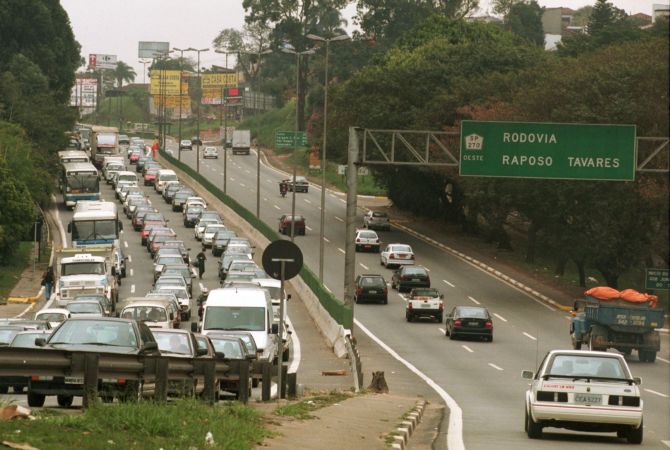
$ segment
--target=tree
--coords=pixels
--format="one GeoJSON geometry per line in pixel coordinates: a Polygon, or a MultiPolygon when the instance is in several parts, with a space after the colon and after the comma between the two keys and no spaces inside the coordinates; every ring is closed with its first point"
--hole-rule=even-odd
{"type": "Polygon", "coordinates": [[[33,226],[33,207],[30,194],[24,183],[11,174],[11,172],[5,161],[0,158],[0,196],[3,200],[3,210],[0,216],[0,265],[6,265],[11,263],[21,237],[26,235],[26,232],[33,226]]]}
{"type": "Polygon", "coordinates": [[[545,42],[544,35],[544,31],[542,23],[542,17],[543,9],[539,5],[536,0],[532,0],[529,2],[518,2],[510,6],[509,11],[505,17],[505,28],[517,35],[527,39],[535,44],[543,47],[545,42]]]}
{"type": "Polygon", "coordinates": [[[588,20],[587,30],[590,35],[594,36],[611,26],[623,23],[626,20],[627,16],[624,10],[615,7],[607,0],[596,0],[596,1],[588,20]]]}
{"type": "Polygon", "coordinates": [[[493,0],[492,3],[493,8],[493,12],[501,16],[506,17],[513,6],[523,0],[493,0]]]}
{"type": "Polygon", "coordinates": [[[122,61],[118,61],[117,65],[113,72],[114,77],[117,83],[117,88],[121,88],[124,82],[131,82],[135,80],[136,74],[133,68],[122,61]]]}

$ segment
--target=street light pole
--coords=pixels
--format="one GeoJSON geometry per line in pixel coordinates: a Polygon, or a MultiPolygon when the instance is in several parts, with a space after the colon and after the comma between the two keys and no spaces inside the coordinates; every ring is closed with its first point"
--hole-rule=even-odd
{"type": "Polygon", "coordinates": [[[152,61],[139,60],[138,62],[142,64],[143,64],[143,84],[146,84],[146,65],[152,61]]]}
{"type": "MultiPolygon", "coordinates": [[[[224,123],[224,133],[222,145],[223,154],[224,158],[223,183],[223,193],[226,194],[227,192],[227,139],[228,125],[227,127],[228,120],[227,103],[223,94],[221,100],[223,105],[224,123]]],[[[228,55],[235,53],[222,51],[215,49],[215,53],[224,54],[225,56],[225,68],[228,69],[228,55]]],[[[225,90],[222,88],[222,93],[225,90]]]]}
{"type": "Polygon", "coordinates": [[[179,87],[180,91],[179,96],[179,107],[178,130],[178,160],[181,161],[181,151],[182,129],[182,100],[183,102],[182,94],[183,96],[182,87],[183,65],[183,54],[187,49],[174,48],[171,50],[180,52],[180,61],[179,68],[180,72],[179,79],[179,87]]]}
{"type": "Polygon", "coordinates": [[[200,95],[199,95],[197,107],[196,132],[196,150],[197,148],[196,157],[196,170],[199,174],[200,158],[200,109],[202,97],[202,86],[200,74],[200,53],[203,52],[209,51],[209,48],[199,49],[189,48],[188,51],[193,51],[197,52],[197,71],[199,90],[200,95]]]}
{"type": "Polygon", "coordinates": [[[345,34],[336,36],[329,38],[325,38],[309,33],[306,37],[313,40],[325,42],[326,46],[325,65],[324,92],[324,104],[323,139],[321,161],[321,197],[320,220],[319,260],[319,279],[323,284],[324,251],[325,253],[325,204],[326,182],[326,167],[327,145],[327,117],[328,95],[328,80],[329,58],[329,43],[332,41],[339,41],[349,39],[349,36],[345,34]]]}

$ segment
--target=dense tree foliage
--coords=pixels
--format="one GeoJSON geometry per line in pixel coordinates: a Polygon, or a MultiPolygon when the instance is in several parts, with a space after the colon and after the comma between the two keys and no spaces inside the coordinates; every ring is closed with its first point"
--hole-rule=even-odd
{"type": "Polygon", "coordinates": [[[545,41],[542,20],[541,22],[543,10],[536,0],[528,2],[519,2],[512,5],[505,17],[505,27],[510,31],[538,45],[543,46],[545,41]]]}

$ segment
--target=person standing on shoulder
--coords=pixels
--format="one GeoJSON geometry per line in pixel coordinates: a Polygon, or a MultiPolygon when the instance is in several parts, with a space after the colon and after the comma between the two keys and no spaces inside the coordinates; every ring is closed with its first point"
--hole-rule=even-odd
{"type": "Polygon", "coordinates": [[[53,272],[53,268],[50,266],[44,274],[41,284],[45,289],[45,299],[47,302],[50,298],[52,289],[55,279],[54,273],[53,272]]]}
{"type": "Polygon", "coordinates": [[[197,268],[198,266],[199,279],[202,279],[202,277],[205,271],[205,262],[207,258],[206,259],[205,251],[205,247],[203,247],[200,253],[198,253],[196,257],[197,259],[197,268]]]}

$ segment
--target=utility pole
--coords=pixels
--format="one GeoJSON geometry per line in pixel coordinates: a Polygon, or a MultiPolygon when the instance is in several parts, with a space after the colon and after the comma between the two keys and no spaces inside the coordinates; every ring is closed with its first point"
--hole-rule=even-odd
{"type": "Polygon", "coordinates": [[[181,151],[182,129],[182,105],[183,101],[182,94],[183,96],[182,89],[183,63],[183,54],[187,49],[172,48],[172,51],[180,52],[180,61],[179,68],[180,66],[179,87],[179,107],[178,130],[178,160],[181,161],[181,151]]]}
{"type": "Polygon", "coordinates": [[[200,109],[202,97],[202,85],[200,73],[200,53],[203,52],[209,51],[209,48],[200,49],[190,48],[186,51],[193,51],[197,52],[197,73],[198,81],[199,95],[197,101],[197,108],[196,131],[196,140],[197,138],[196,146],[197,150],[196,157],[196,170],[199,174],[200,160],[200,109]]]}

